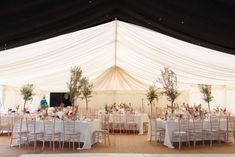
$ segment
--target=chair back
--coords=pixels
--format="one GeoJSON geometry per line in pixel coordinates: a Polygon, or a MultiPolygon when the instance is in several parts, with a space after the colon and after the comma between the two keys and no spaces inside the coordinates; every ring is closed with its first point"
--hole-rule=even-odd
{"type": "Polygon", "coordinates": [[[92,120],[99,118],[98,117],[96,113],[92,112],[91,112],[86,116],[92,120]]]}
{"type": "Polygon", "coordinates": [[[184,131],[188,131],[189,129],[189,119],[185,119],[179,118],[178,121],[178,130],[179,132],[184,131]]]}
{"type": "Polygon", "coordinates": [[[76,130],[75,129],[75,124],[76,124],[74,120],[63,120],[63,124],[64,134],[74,134],[76,130]]]}
{"type": "Polygon", "coordinates": [[[131,113],[127,113],[126,116],[126,123],[135,123],[135,114],[131,113]]]}
{"type": "Polygon", "coordinates": [[[235,134],[235,116],[229,116],[227,120],[227,130],[230,131],[234,132],[235,134]]]}
{"type": "Polygon", "coordinates": [[[113,114],[113,123],[121,123],[121,114],[117,113],[113,114]]]}
{"type": "Polygon", "coordinates": [[[13,126],[13,130],[11,131],[18,132],[27,131],[26,121],[23,121],[24,117],[22,116],[15,115],[13,118],[13,123],[14,121],[13,126]]]}
{"type": "Polygon", "coordinates": [[[199,118],[193,118],[193,128],[194,130],[198,130],[202,131],[203,129],[203,120],[199,118]]]}
{"type": "Polygon", "coordinates": [[[220,117],[218,116],[210,116],[210,129],[211,131],[215,130],[219,130],[220,128],[220,117]]]}
{"type": "Polygon", "coordinates": [[[26,118],[27,129],[29,132],[30,133],[36,133],[36,118],[31,117],[27,117],[29,118],[26,118]]]}
{"type": "Polygon", "coordinates": [[[3,127],[9,126],[10,129],[10,125],[11,117],[9,115],[5,116],[6,115],[0,115],[0,129],[2,125],[3,126],[5,126],[3,127]]]}
{"type": "Polygon", "coordinates": [[[155,117],[151,116],[149,116],[149,120],[150,130],[151,135],[153,131],[154,132],[156,130],[157,126],[157,121],[155,117]]]}
{"type": "Polygon", "coordinates": [[[55,133],[55,118],[54,118],[50,120],[46,119],[48,120],[43,120],[44,128],[44,133],[48,133],[51,134],[55,133]]]}
{"type": "Polygon", "coordinates": [[[103,114],[101,115],[102,123],[102,129],[109,130],[109,114],[103,114]]]}

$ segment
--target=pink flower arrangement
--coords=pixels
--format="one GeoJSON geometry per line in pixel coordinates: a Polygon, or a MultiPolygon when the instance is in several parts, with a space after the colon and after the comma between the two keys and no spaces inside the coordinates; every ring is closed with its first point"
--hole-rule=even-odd
{"type": "Polygon", "coordinates": [[[220,112],[225,113],[226,113],[227,110],[226,107],[222,109],[221,107],[220,112]]]}
{"type": "Polygon", "coordinates": [[[68,111],[68,113],[67,111],[65,115],[70,118],[71,116],[72,118],[73,112],[72,111],[68,111]]]}
{"type": "Polygon", "coordinates": [[[229,113],[228,112],[225,106],[224,108],[220,108],[220,113],[225,114],[229,113]]]}
{"type": "Polygon", "coordinates": [[[227,107],[221,108],[218,106],[218,108],[217,106],[215,110],[214,108],[214,113],[221,114],[227,114],[228,112],[226,108],[227,107]]]}
{"type": "Polygon", "coordinates": [[[8,113],[15,113],[16,111],[12,109],[9,108],[8,111],[8,113]]]}

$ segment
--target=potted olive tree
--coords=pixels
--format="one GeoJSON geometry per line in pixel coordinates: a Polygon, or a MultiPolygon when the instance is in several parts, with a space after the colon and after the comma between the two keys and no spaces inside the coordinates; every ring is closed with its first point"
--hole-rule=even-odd
{"type": "Polygon", "coordinates": [[[33,92],[35,87],[34,86],[33,84],[25,84],[27,85],[23,85],[20,90],[21,96],[22,94],[24,101],[23,112],[25,115],[26,109],[25,108],[26,102],[32,100],[34,95],[36,94],[33,92]]]}
{"type": "Polygon", "coordinates": [[[200,90],[201,94],[202,92],[203,99],[208,105],[208,110],[210,114],[210,103],[213,99],[214,97],[212,95],[212,91],[211,93],[212,86],[210,85],[203,84],[199,84],[198,86],[200,90]]]}
{"type": "Polygon", "coordinates": [[[77,101],[75,101],[81,94],[81,85],[80,83],[82,75],[82,70],[78,67],[75,66],[71,68],[70,73],[71,73],[70,80],[67,84],[68,91],[65,95],[65,99],[69,99],[71,103],[72,106],[73,118],[76,118],[77,112],[77,107],[75,103],[77,101]],[[76,111],[75,109],[76,107],[76,111]]]}
{"type": "Polygon", "coordinates": [[[152,108],[154,99],[156,99],[158,102],[158,97],[157,90],[155,85],[153,85],[149,86],[149,89],[147,91],[147,95],[146,93],[147,99],[149,102],[149,104],[151,108],[151,116],[152,114],[152,108]]]}
{"type": "Polygon", "coordinates": [[[88,111],[88,105],[89,99],[93,96],[91,95],[92,93],[93,84],[89,83],[89,82],[88,78],[84,77],[83,77],[80,82],[81,88],[81,98],[84,99],[85,99],[86,105],[86,111],[88,111]]]}
{"type": "Polygon", "coordinates": [[[177,76],[173,71],[166,67],[165,66],[164,70],[161,70],[161,78],[159,78],[159,82],[162,84],[163,88],[163,95],[164,93],[167,97],[167,100],[171,102],[171,112],[173,115],[174,111],[174,103],[176,99],[179,95],[180,94],[177,89],[178,89],[177,82],[177,76]]]}

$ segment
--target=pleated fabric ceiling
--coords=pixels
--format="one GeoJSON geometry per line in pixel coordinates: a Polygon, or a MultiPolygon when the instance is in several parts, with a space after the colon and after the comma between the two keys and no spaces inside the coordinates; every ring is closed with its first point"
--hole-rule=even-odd
{"type": "Polygon", "coordinates": [[[83,0],[77,0],[73,1],[69,0],[41,0],[37,1],[33,0],[24,0],[23,2],[18,0],[11,0],[9,1],[2,1],[0,7],[1,22],[0,33],[0,51],[40,41],[68,33],[99,25],[108,22],[113,21],[116,17],[120,20],[147,28],[184,41],[205,47],[235,55],[235,1],[229,0],[215,0],[211,1],[205,0],[199,0],[195,1],[183,0],[178,1],[170,0],[83,0]]]}
{"type": "Polygon", "coordinates": [[[66,83],[69,79],[70,75],[70,68],[73,66],[80,66],[83,71],[83,75],[88,77],[94,84],[97,91],[114,90],[146,90],[150,84],[154,83],[160,75],[160,68],[169,67],[177,73],[179,88],[186,88],[194,86],[200,83],[204,83],[220,85],[235,83],[235,63],[235,56],[195,45],[164,35],[142,27],[119,21],[113,21],[104,24],[46,40],[24,46],[2,51],[0,55],[0,83],[4,85],[22,86],[23,84],[32,83],[39,89],[51,91],[66,91],[66,83]]]}
{"type": "Polygon", "coordinates": [[[95,79],[94,82],[94,86],[96,91],[113,91],[111,90],[120,91],[137,91],[146,90],[146,84],[145,84],[138,80],[133,77],[124,70],[117,66],[111,66],[113,67],[109,68],[95,79]]]}

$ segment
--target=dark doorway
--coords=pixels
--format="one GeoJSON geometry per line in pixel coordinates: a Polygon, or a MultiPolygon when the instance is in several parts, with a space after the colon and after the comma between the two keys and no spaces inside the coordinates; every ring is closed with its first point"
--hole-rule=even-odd
{"type": "Polygon", "coordinates": [[[54,107],[61,106],[59,105],[63,103],[65,107],[67,106],[71,106],[71,102],[70,102],[68,98],[68,100],[64,98],[64,95],[67,93],[50,93],[50,107],[54,107]]]}

